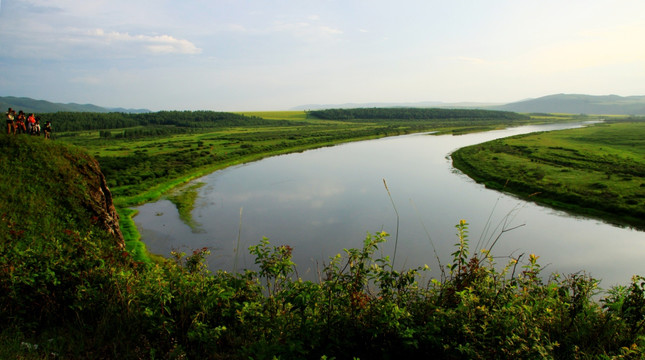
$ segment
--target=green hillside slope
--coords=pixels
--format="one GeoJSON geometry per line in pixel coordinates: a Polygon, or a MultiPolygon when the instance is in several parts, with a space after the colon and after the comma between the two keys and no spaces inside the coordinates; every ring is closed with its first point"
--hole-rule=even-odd
{"type": "Polygon", "coordinates": [[[113,112],[136,113],[142,113],[149,112],[149,110],[145,109],[106,108],[91,104],[62,103],[58,103],[42,100],[38,100],[26,97],[21,97],[7,96],[5,97],[0,97],[0,108],[4,111],[10,107],[16,110],[22,110],[27,113],[44,113],[67,112],[93,112],[102,113],[113,112]]]}
{"type": "MultiPolygon", "coordinates": [[[[52,328],[76,326],[70,319],[102,318],[102,302],[94,301],[117,269],[123,269],[129,262],[110,196],[96,161],[80,149],[52,142],[41,137],[0,135],[0,329],[11,329],[15,328],[33,334],[52,328]]],[[[6,354],[0,353],[0,358],[9,358],[6,354]]]]}
{"type": "MultiPolygon", "coordinates": [[[[110,245],[123,247],[123,239],[119,230],[110,192],[107,188],[105,179],[98,166],[98,162],[80,149],[46,140],[40,137],[20,136],[8,136],[2,135],[0,140],[0,206],[5,226],[10,226],[10,232],[21,234],[21,239],[30,241],[42,237],[43,233],[54,235],[70,232],[85,232],[96,227],[111,233],[110,245]]],[[[2,228],[2,237],[7,236],[6,228],[2,228]]]]}
{"type": "Polygon", "coordinates": [[[578,94],[555,94],[538,98],[515,102],[493,108],[506,111],[512,111],[530,113],[558,113],[581,114],[605,114],[628,115],[641,115],[645,114],[645,96],[631,96],[623,97],[615,95],[597,96],[578,94]]]}

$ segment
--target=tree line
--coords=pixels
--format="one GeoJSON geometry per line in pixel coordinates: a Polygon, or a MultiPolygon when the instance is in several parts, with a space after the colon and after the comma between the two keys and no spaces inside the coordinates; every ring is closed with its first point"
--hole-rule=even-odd
{"type": "Polygon", "coordinates": [[[278,126],[295,123],[290,121],[268,120],[257,117],[250,117],[233,113],[209,111],[159,111],[161,112],[135,114],[129,113],[116,113],[61,112],[40,114],[43,121],[50,121],[56,126],[56,130],[61,132],[70,131],[96,130],[119,129],[140,126],[168,125],[185,128],[217,128],[235,126],[278,126]]]}
{"type": "MultiPolygon", "coordinates": [[[[55,124],[56,130],[60,132],[75,131],[120,129],[141,126],[171,126],[196,129],[205,128],[217,128],[237,126],[275,126],[296,125],[300,123],[287,120],[268,120],[258,117],[252,117],[226,112],[204,111],[160,111],[152,113],[121,113],[117,112],[109,113],[72,112],[44,113],[40,115],[43,122],[49,121],[55,124]]],[[[511,112],[473,109],[451,109],[393,108],[361,108],[357,109],[336,109],[309,111],[308,115],[319,119],[357,122],[381,120],[413,121],[464,120],[480,122],[493,119],[497,121],[528,120],[528,116],[511,112]]],[[[104,133],[105,137],[111,136],[104,133]]]]}
{"type": "Polygon", "coordinates": [[[358,108],[354,109],[337,109],[317,110],[308,112],[309,115],[320,119],[331,120],[350,120],[354,121],[361,120],[391,120],[395,119],[406,120],[464,119],[481,120],[488,120],[492,119],[501,120],[528,120],[528,116],[512,112],[475,109],[452,109],[430,108],[358,108]]]}

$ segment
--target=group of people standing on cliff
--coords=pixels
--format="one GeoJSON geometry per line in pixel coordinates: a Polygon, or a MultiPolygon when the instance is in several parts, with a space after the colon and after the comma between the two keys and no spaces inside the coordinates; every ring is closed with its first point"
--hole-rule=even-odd
{"type": "Polygon", "coordinates": [[[52,130],[51,124],[48,120],[41,130],[40,118],[35,116],[33,113],[28,116],[21,110],[16,115],[16,111],[11,108],[10,107],[6,113],[7,134],[27,134],[39,136],[42,130],[46,139],[50,139],[52,130]]]}

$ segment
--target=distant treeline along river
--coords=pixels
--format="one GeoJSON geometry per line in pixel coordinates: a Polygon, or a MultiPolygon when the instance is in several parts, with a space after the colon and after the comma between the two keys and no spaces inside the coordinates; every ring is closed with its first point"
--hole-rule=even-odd
{"type": "Polygon", "coordinates": [[[395,240],[398,234],[398,247],[394,267],[401,269],[429,264],[432,276],[440,277],[437,256],[444,265],[449,263],[456,239],[454,225],[464,218],[470,225],[469,231],[471,251],[489,247],[503,229],[517,228],[503,234],[492,250],[502,264],[508,256],[536,254],[547,272],[574,273],[582,270],[601,280],[601,287],[624,283],[634,274],[645,274],[642,256],[645,252],[645,233],[613,226],[597,220],[572,216],[487,189],[452,168],[449,154],[458,148],[499,138],[530,132],[556,130],[582,126],[570,123],[521,127],[458,136],[418,134],[363,141],[270,158],[216,172],[197,180],[207,184],[201,188],[193,216],[200,226],[196,232],[180,221],[173,204],[166,200],[140,206],[135,222],[150,252],[166,255],[173,249],[184,251],[205,247],[211,248],[212,253],[208,261],[210,268],[228,270],[253,268],[253,259],[246,250],[266,236],[273,245],[292,245],[299,274],[303,279],[316,280],[318,270],[335,254],[342,253],[344,248],[360,247],[367,233],[383,230],[391,234],[389,241],[381,249],[385,255],[393,255],[395,240]],[[388,196],[383,179],[387,182],[392,198],[388,196]],[[399,215],[399,229],[397,235],[397,218],[394,205],[399,215]]]}

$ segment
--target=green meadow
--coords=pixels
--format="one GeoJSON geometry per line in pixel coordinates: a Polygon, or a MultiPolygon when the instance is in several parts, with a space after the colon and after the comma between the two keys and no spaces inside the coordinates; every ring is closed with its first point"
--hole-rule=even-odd
{"type": "Polygon", "coordinates": [[[452,155],[454,166],[489,187],[514,193],[524,198],[578,214],[595,216],[617,224],[633,226],[645,230],[645,121],[628,121],[608,120],[607,122],[584,128],[516,136],[460,149],[452,155]]]}
{"type": "Polygon", "coordinates": [[[303,121],[307,120],[308,116],[307,112],[303,111],[255,111],[251,112],[235,112],[245,116],[253,117],[257,117],[270,120],[282,120],[303,121]]]}

